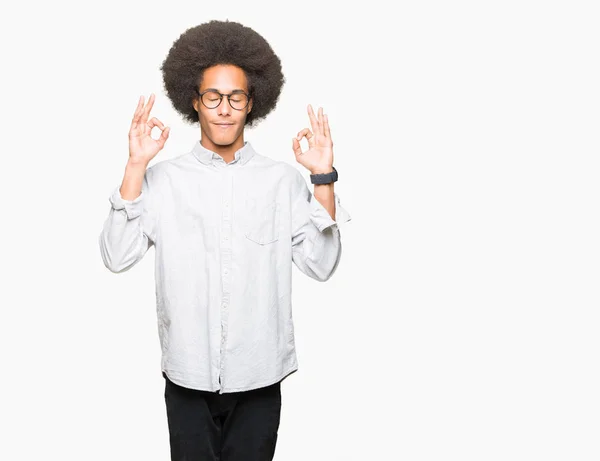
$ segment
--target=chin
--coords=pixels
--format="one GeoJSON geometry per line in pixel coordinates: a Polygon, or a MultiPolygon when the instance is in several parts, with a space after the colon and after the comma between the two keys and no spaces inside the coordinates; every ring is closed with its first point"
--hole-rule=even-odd
{"type": "Polygon", "coordinates": [[[237,138],[223,138],[215,137],[210,140],[216,145],[223,146],[228,146],[233,144],[237,138]]]}
{"type": "Polygon", "coordinates": [[[216,134],[210,138],[215,145],[226,146],[233,144],[239,137],[241,133],[236,133],[235,135],[231,135],[231,134],[223,136],[223,135],[216,134]]]}

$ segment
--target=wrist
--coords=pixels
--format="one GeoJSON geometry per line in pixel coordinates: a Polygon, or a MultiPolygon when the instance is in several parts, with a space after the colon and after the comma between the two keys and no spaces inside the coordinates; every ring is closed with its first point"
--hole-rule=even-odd
{"type": "Polygon", "coordinates": [[[310,175],[311,183],[317,185],[327,185],[332,184],[338,180],[338,174],[336,169],[332,166],[330,171],[318,169],[314,169],[314,171],[328,171],[323,173],[314,173],[310,175]]]}
{"type": "Polygon", "coordinates": [[[330,164],[329,166],[321,167],[316,167],[310,170],[310,174],[328,174],[332,172],[333,172],[333,168],[330,164]]]}
{"type": "Polygon", "coordinates": [[[148,166],[148,162],[140,161],[136,162],[136,161],[129,160],[126,165],[126,170],[128,171],[137,172],[141,171],[145,172],[148,166]]]}

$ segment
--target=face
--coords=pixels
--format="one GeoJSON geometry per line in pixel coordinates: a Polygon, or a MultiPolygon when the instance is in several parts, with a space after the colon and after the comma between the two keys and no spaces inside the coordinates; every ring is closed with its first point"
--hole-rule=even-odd
{"type": "MultiPolygon", "coordinates": [[[[199,116],[202,138],[202,144],[209,149],[219,153],[225,148],[236,150],[244,146],[243,133],[245,120],[252,107],[252,99],[244,109],[238,110],[232,108],[225,95],[216,108],[208,108],[201,102],[199,97],[194,100],[193,105],[199,116]]],[[[213,89],[223,94],[229,94],[237,90],[241,90],[248,93],[247,79],[243,70],[239,67],[232,65],[217,65],[205,69],[199,91],[201,93],[209,89],[213,89]]],[[[236,99],[234,94],[231,99],[236,99]]]]}

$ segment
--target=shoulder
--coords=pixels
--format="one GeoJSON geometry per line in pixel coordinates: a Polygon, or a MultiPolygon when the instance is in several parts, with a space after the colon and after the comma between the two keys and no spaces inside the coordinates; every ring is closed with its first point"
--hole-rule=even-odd
{"type": "Polygon", "coordinates": [[[276,173],[278,177],[293,182],[304,181],[304,177],[300,168],[294,164],[280,160],[276,160],[270,157],[257,153],[253,162],[256,166],[267,168],[276,173]]]}
{"type": "Polygon", "coordinates": [[[265,171],[268,171],[269,176],[278,178],[278,179],[288,183],[298,183],[302,181],[305,182],[300,165],[293,164],[289,162],[281,160],[277,160],[265,155],[255,152],[255,153],[250,163],[253,170],[255,168],[265,171]]]}
{"type": "Polygon", "coordinates": [[[280,163],[279,167],[281,171],[280,177],[286,188],[293,197],[300,196],[310,196],[310,190],[308,186],[303,167],[285,162],[278,162],[280,163]]]}
{"type": "Polygon", "coordinates": [[[185,153],[172,158],[162,160],[158,161],[147,168],[146,173],[149,179],[152,180],[157,181],[166,176],[171,170],[175,169],[179,169],[186,166],[192,161],[189,153],[185,153]]]}

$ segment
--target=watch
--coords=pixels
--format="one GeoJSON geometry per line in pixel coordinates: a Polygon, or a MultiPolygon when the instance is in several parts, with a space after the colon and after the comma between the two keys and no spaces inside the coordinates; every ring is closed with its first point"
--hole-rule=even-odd
{"type": "Polygon", "coordinates": [[[321,174],[310,174],[311,184],[327,184],[335,182],[338,180],[338,173],[334,166],[333,171],[329,173],[321,174]]]}

